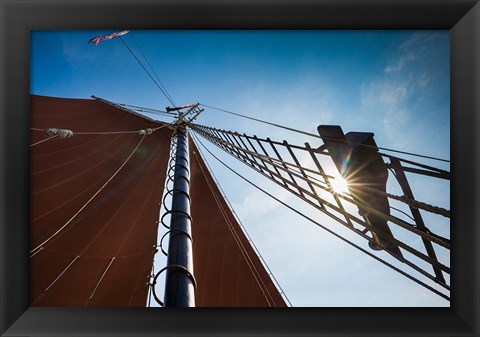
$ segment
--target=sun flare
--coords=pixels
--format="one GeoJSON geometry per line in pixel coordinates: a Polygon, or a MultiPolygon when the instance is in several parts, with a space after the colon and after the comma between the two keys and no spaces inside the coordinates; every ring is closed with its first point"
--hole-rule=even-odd
{"type": "Polygon", "coordinates": [[[330,182],[333,190],[337,193],[344,193],[348,192],[348,184],[346,180],[342,177],[339,176],[334,179],[333,178],[330,182]]]}

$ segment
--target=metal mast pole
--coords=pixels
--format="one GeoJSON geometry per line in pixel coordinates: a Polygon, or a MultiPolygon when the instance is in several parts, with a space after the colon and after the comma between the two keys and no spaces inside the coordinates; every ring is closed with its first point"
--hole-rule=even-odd
{"type": "Polygon", "coordinates": [[[177,143],[175,165],[174,182],[173,189],[168,254],[165,285],[164,306],[169,307],[195,307],[195,280],[193,274],[193,260],[191,230],[190,201],[189,190],[190,181],[189,164],[188,137],[188,130],[186,125],[183,123],[177,126],[174,135],[177,143]]]}

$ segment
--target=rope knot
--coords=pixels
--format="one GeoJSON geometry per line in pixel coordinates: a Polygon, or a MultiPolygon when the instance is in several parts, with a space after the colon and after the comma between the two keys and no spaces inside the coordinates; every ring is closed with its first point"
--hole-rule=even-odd
{"type": "Polygon", "coordinates": [[[74,135],[73,131],[66,129],[49,128],[45,130],[45,133],[49,136],[57,136],[60,138],[66,138],[71,137],[74,135]]]}
{"type": "Polygon", "coordinates": [[[149,135],[153,133],[153,129],[149,128],[145,129],[139,130],[138,134],[141,135],[149,135]]]}

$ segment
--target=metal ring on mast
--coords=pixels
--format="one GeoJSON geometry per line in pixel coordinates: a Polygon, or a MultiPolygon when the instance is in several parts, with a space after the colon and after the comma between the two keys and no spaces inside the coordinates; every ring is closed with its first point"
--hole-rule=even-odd
{"type": "Polygon", "coordinates": [[[187,275],[191,280],[193,284],[195,291],[197,288],[197,283],[195,278],[191,272],[186,268],[180,265],[168,265],[160,270],[155,276],[152,283],[149,285],[152,287],[152,291],[154,298],[157,302],[159,304],[163,307],[164,306],[164,302],[159,299],[157,295],[155,290],[155,286],[157,282],[157,278],[158,278],[160,274],[167,270],[173,270],[182,271],[187,274],[187,275]]]}
{"type": "Polygon", "coordinates": [[[193,240],[190,234],[190,233],[187,232],[183,230],[177,229],[170,229],[163,235],[158,246],[161,250],[164,255],[168,257],[168,253],[163,249],[163,241],[166,236],[170,233],[176,232],[179,234],[181,234],[186,235],[193,243],[193,240]]]}

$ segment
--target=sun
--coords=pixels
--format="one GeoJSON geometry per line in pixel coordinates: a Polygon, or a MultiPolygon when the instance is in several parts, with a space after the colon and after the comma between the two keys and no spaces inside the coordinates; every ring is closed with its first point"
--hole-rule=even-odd
{"type": "Polygon", "coordinates": [[[346,180],[342,177],[338,176],[330,181],[331,186],[333,190],[337,193],[344,193],[348,192],[348,184],[346,180]]]}

